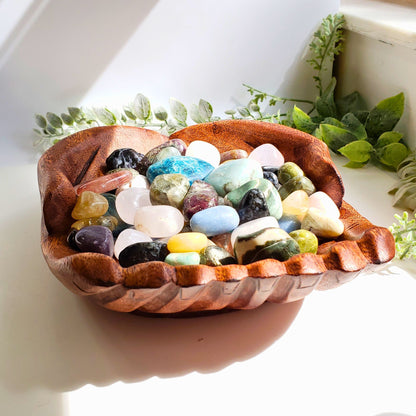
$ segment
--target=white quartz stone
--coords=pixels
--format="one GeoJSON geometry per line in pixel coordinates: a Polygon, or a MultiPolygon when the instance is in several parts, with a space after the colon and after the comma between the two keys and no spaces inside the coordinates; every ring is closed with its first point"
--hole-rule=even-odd
{"type": "Polygon", "coordinates": [[[273,145],[269,143],[267,143],[257,147],[249,154],[248,158],[258,161],[262,166],[272,166],[279,167],[283,165],[285,161],[284,162],[284,157],[280,151],[273,145]]]}
{"type": "Polygon", "coordinates": [[[213,145],[207,142],[199,140],[195,140],[188,145],[185,155],[203,160],[211,164],[215,168],[219,166],[221,157],[219,152],[217,148],[213,145]]]}
{"type": "Polygon", "coordinates": [[[124,190],[131,188],[138,188],[149,189],[150,185],[149,186],[149,182],[146,177],[146,176],[138,174],[138,175],[134,176],[132,180],[129,182],[121,186],[117,189],[116,194],[117,195],[124,190]]]}
{"type": "Polygon", "coordinates": [[[150,193],[148,189],[140,188],[129,188],[124,190],[117,195],[115,203],[116,209],[121,219],[128,224],[134,225],[134,220],[135,214],[138,208],[151,205],[150,197],[150,193]]]}
{"type": "Polygon", "coordinates": [[[140,242],[149,242],[153,241],[151,237],[144,233],[135,229],[131,228],[132,229],[126,229],[121,232],[117,238],[115,242],[114,249],[114,254],[116,258],[119,258],[119,254],[125,248],[133,244],[140,242]]]}
{"type": "Polygon", "coordinates": [[[233,230],[230,237],[232,246],[234,246],[235,241],[238,236],[243,235],[247,235],[265,228],[273,227],[274,228],[279,228],[278,222],[276,218],[272,216],[267,216],[250,221],[242,224],[233,230]]]}
{"type": "Polygon", "coordinates": [[[309,196],[309,206],[320,210],[326,213],[326,215],[330,216],[334,218],[340,218],[340,212],[338,208],[332,199],[329,195],[321,191],[317,191],[309,196]]]}

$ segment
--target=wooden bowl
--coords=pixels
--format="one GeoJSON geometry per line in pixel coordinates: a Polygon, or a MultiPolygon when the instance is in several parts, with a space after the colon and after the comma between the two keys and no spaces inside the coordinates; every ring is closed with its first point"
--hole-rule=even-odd
{"type": "Polygon", "coordinates": [[[194,140],[204,140],[214,144],[221,152],[238,148],[248,151],[263,143],[271,143],[277,146],[287,160],[299,164],[318,189],[329,194],[339,207],[345,228],[344,234],[335,240],[322,243],[317,254],[299,254],[284,262],[268,259],[245,265],[231,265],[216,267],[202,265],[174,267],[163,262],[150,262],[122,268],[115,258],[96,253],[80,253],[71,249],[65,241],[72,223],[71,212],[76,200],[74,186],[105,174],[105,159],[117,148],[130,147],[142,153],[170,139],[156,132],[140,128],[120,126],[99,127],[81,131],[57,143],[42,156],[38,165],[38,177],[42,208],[41,245],[46,261],[53,274],[69,289],[75,293],[89,298],[104,307],[115,311],[157,314],[181,314],[230,309],[244,309],[255,308],[266,301],[280,303],[302,299],[313,290],[334,288],[352,279],[361,271],[389,261],[394,257],[395,249],[393,237],[386,228],[374,226],[343,200],[344,190],[342,180],[331,159],[326,145],[311,135],[280,125],[254,121],[227,120],[188,127],[173,134],[170,138],[179,138],[188,143],[194,140]]]}

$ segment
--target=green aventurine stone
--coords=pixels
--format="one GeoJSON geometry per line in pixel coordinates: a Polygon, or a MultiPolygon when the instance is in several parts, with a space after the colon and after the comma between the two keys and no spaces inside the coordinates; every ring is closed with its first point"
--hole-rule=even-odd
{"type": "Polygon", "coordinates": [[[298,243],[301,253],[311,253],[316,254],[318,247],[318,239],[315,234],[306,230],[301,229],[290,232],[289,235],[298,243]]]}
{"type": "Polygon", "coordinates": [[[195,252],[188,252],[184,253],[169,253],[165,259],[165,262],[169,264],[174,266],[185,265],[196,265],[200,264],[200,257],[199,253],[195,252]]]}
{"type": "Polygon", "coordinates": [[[182,208],[184,199],[189,189],[190,185],[189,181],[183,174],[164,174],[156,176],[150,187],[150,199],[153,205],[170,205],[176,208],[180,209],[182,208]]]}
{"type": "Polygon", "coordinates": [[[236,264],[237,262],[235,258],[226,250],[220,247],[213,245],[206,247],[200,251],[200,263],[205,265],[212,266],[220,266],[230,264],[236,264]]]}
{"type": "Polygon", "coordinates": [[[290,180],[295,177],[300,176],[304,176],[304,172],[303,171],[296,163],[292,162],[285,162],[280,168],[278,172],[278,179],[280,184],[283,185],[290,180]]]}
{"type": "Polygon", "coordinates": [[[255,250],[246,253],[243,257],[243,264],[246,264],[269,258],[272,258],[281,261],[285,261],[289,259],[293,256],[301,252],[298,243],[294,239],[290,238],[282,240],[270,245],[265,246],[262,248],[259,247],[255,250]]]}
{"type": "Polygon", "coordinates": [[[260,179],[255,179],[248,182],[236,189],[230,192],[226,195],[226,199],[231,202],[233,206],[237,208],[240,202],[244,196],[249,190],[253,189],[257,189],[261,191],[264,195],[266,199],[267,208],[269,209],[270,215],[274,217],[279,220],[283,212],[281,200],[279,193],[270,181],[261,177],[260,179]]]}

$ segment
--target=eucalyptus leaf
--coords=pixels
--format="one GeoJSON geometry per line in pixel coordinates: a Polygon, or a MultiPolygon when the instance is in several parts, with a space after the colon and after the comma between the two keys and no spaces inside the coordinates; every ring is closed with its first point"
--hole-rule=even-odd
{"type": "Polygon", "coordinates": [[[357,90],[352,93],[347,95],[336,100],[336,105],[339,115],[343,116],[348,113],[359,111],[367,110],[367,106],[362,96],[357,90]]]}
{"type": "Polygon", "coordinates": [[[95,108],[94,111],[99,121],[105,125],[112,125],[116,124],[117,120],[115,116],[111,111],[106,108],[95,108]]]}
{"type": "Polygon", "coordinates": [[[198,124],[200,123],[204,123],[205,120],[203,118],[200,113],[199,106],[195,104],[191,104],[190,108],[189,109],[189,113],[190,117],[194,122],[198,124]]]}
{"type": "Polygon", "coordinates": [[[170,102],[170,107],[172,116],[180,123],[186,125],[187,113],[186,107],[182,103],[177,100],[171,97],[170,102]]]}
{"type": "Polygon", "coordinates": [[[310,116],[304,112],[299,108],[295,105],[293,109],[292,118],[293,116],[293,121],[297,129],[298,129],[307,133],[311,133],[316,129],[317,125],[312,121],[310,116]]]}
{"type": "Polygon", "coordinates": [[[137,117],[130,109],[126,108],[124,110],[125,115],[130,119],[134,121],[135,119],[136,121],[137,117]]]}
{"type": "Polygon", "coordinates": [[[75,121],[76,122],[81,122],[84,116],[83,112],[80,108],[76,107],[68,107],[68,111],[70,115],[75,121]]]}
{"type": "Polygon", "coordinates": [[[69,126],[73,125],[75,121],[74,120],[71,116],[65,113],[61,113],[61,118],[64,123],[69,126]]]}
{"type": "Polygon", "coordinates": [[[402,116],[404,108],[404,95],[401,91],[401,93],[383,100],[376,105],[376,107],[371,110],[366,121],[366,129],[369,137],[374,139],[379,137],[384,132],[393,130],[393,129],[402,116]]]}
{"type": "Polygon", "coordinates": [[[346,129],[356,136],[357,140],[366,140],[367,138],[367,133],[364,125],[355,117],[353,113],[347,113],[342,117],[341,121],[346,129]]]}
{"type": "Polygon", "coordinates": [[[154,113],[156,118],[157,119],[161,121],[166,121],[168,118],[168,114],[164,107],[160,106],[154,109],[154,113]]]}
{"type": "Polygon", "coordinates": [[[63,124],[63,122],[61,118],[56,114],[51,112],[47,112],[49,113],[46,113],[46,118],[50,125],[57,129],[58,129],[62,128],[63,124]]]}
{"type": "Polygon", "coordinates": [[[380,162],[387,166],[394,167],[392,168],[397,169],[398,165],[408,156],[409,152],[408,148],[404,144],[400,143],[392,143],[377,150],[377,157],[380,162]]]}
{"type": "Polygon", "coordinates": [[[36,114],[35,117],[35,121],[37,125],[43,129],[46,128],[47,124],[47,121],[45,117],[39,114],[36,114]]]}
{"type": "Polygon", "coordinates": [[[58,132],[56,128],[49,124],[48,124],[45,129],[48,134],[53,135],[57,135],[58,133],[58,132]]]}
{"type": "Polygon", "coordinates": [[[232,109],[224,111],[225,114],[230,115],[231,115],[231,116],[236,114],[236,110],[232,109]]]}
{"type": "Polygon", "coordinates": [[[34,133],[39,136],[41,137],[43,136],[42,132],[38,129],[33,129],[34,133]]]}
{"type": "Polygon", "coordinates": [[[356,141],[356,137],[351,133],[347,130],[339,127],[328,124],[320,124],[320,132],[322,139],[328,146],[332,150],[336,152],[339,149],[344,146],[351,142],[356,141]]]}
{"type": "Polygon", "coordinates": [[[350,161],[361,164],[368,162],[370,158],[373,151],[373,147],[368,141],[364,140],[356,140],[338,149],[338,152],[347,157],[350,161]]]}
{"type": "Polygon", "coordinates": [[[327,87],[323,92],[321,96],[317,98],[316,103],[316,108],[319,114],[323,117],[337,117],[337,111],[334,99],[334,92],[336,84],[336,79],[334,76],[327,87]]]}
{"type": "Polygon", "coordinates": [[[212,106],[208,101],[201,99],[200,100],[198,105],[199,109],[199,112],[204,121],[210,121],[211,118],[213,114],[213,110],[212,106]]]}
{"type": "Polygon", "coordinates": [[[376,148],[380,148],[392,143],[398,143],[403,138],[403,134],[399,132],[393,131],[388,131],[390,132],[385,132],[381,134],[377,141],[375,145],[376,148]]]}
{"type": "Polygon", "coordinates": [[[237,107],[237,111],[239,112],[242,117],[250,117],[250,113],[248,109],[245,107],[237,107]]]}
{"type": "Polygon", "coordinates": [[[137,94],[131,106],[131,109],[133,113],[138,118],[141,120],[146,121],[151,117],[151,108],[149,99],[142,94],[140,93],[138,94],[137,94]]]}

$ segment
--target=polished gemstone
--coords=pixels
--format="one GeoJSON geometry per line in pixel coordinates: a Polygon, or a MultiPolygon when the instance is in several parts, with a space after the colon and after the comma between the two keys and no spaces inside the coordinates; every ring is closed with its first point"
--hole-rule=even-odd
{"type": "Polygon", "coordinates": [[[200,263],[205,265],[212,266],[219,266],[231,264],[237,264],[237,260],[226,250],[222,248],[215,245],[211,245],[206,247],[200,251],[200,263]]]}
{"type": "Polygon", "coordinates": [[[153,261],[164,261],[166,257],[169,253],[167,249],[166,244],[160,242],[155,241],[151,242],[139,242],[128,246],[122,250],[119,254],[119,262],[122,267],[129,267],[141,263],[153,261]]]}
{"type": "Polygon", "coordinates": [[[116,197],[114,194],[110,193],[105,193],[101,195],[103,196],[107,199],[109,206],[109,207],[105,215],[112,216],[116,218],[117,220],[117,225],[115,229],[113,231],[113,236],[116,237],[120,234],[120,232],[127,228],[128,228],[132,225],[124,222],[120,217],[118,213],[115,205],[116,197]]]}
{"type": "Polygon", "coordinates": [[[196,265],[200,264],[200,256],[198,252],[181,252],[179,253],[171,253],[167,255],[164,261],[169,264],[173,266],[188,265],[196,265]]]}
{"type": "Polygon", "coordinates": [[[237,211],[231,207],[223,205],[219,206],[215,206],[198,212],[194,214],[190,221],[191,228],[194,231],[203,233],[208,236],[212,236],[230,232],[238,226],[239,222],[239,217],[237,211]]]}
{"type": "Polygon", "coordinates": [[[318,238],[312,232],[307,230],[300,229],[295,231],[290,232],[289,235],[298,243],[301,253],[309,253],[316,254],[318,247],[318,238]]]}
{"type": "Polygon", "coordinates": [[[103,196],[99,194],[89,191],[83,191],[78,197],[75,205],[72,211],[71,216],[76,220],[89,218],[94,217],[99,217],[103,215],[107,212],[109,205],[107,199],[103,196]]]}
{"type": "Polygon", "coordinates": [[[156,155],[154,159],[154,163],[161,161],[167,158],[172,157],[181,156],[181,153],[176,147],[172,146],[167,146],[169,147],[162,148],[156,155]]]}
{"type": "Polygon", "coordinates": [[[74,187],[76,194],[79,195],[85,191],[91,191],[100,194],[116,189],[121,186],[131,181],[133,177],[132,173],[128,170],[119,170],[121,171],[114,172],[110,174],[104,175],[97,178],[74,187]]]}
{"type": "Polygon", "coordinates": [[[309,196],[309,206],[319,209],[324,212],[328,215],[335,218],[340,218],[340,212],[338,208],[330,196],[324,192],[318,191],[309,196]]]}
{"type": "Polygon", "coordinates": [[[248,156],[248,152],[242,149],[232,149],[234,150],[227,151],[220,154],[220,163],[222,163],[229,160],[240,159],[247,158],[248,156]]]}
{"type": "Polygon", "coordinates": [[[78,231],[79,230],[73,229],[71,229],[67,236],[67,238],[66,240],[70,248],[74,250],[79,251],[78,247],[76,244],[75,240],[75,236],[78,231]]]}
{"type": "Polygon", "coordinates": [[[171,157],[155,163],[150,166],[147,172],[147,178],[152,183],[156,176],[163,174],[170,174],[174,173],[181,174],[187,177],[190,182],[197,180],[203,180],[214,168],[212,165],[202,160],[191,157],[183,156],[178,157],[171,157]]]}
{"type": "Polygon", "coordinates": [[[168,240],[167,245],[169,251],[173,253],[198,252],[207,246],[208,240],[206,235],[202,233],[198,232],[184,232],[173,236],[168,240]]]}
{"type": "Polygon", "coordinates": [[[277,175],[274,173],[270,171],[267,171],[263,170],[263,178],[270,181],[275,187],[277,189],[279,189],[280,186],[277,175]]]}
{"type": "Polygon", "coordinates": [[[297,176],[284,183],[279,189],[279,193],[283,201],[288,195],[297,190],[304,190],[309,196],[317,190],[311,180],[305,176],[297,176]]]}
{"type": "Polygon", "coordinates": [[[219,166],[208,175],[204,180],[212,185],[220,196],[224,196],[231,191],[239,187],[250,180],[261,178],[263,177],[263,172],[260,165],[257,161],[248,159],[239,159],[235,160],[231,160],[224,163],[219,166]]]}
{"type": "Polygon", "coordinates": [[[131,168],[137,170],[140,174],[145,175],[148,167],[149,163],[148,159],[142,154],[130,148],[122,148],[114,151],[107,157],[106,162],[107,170],[109,171],[114,169],[123,168],[131,168]]]}
{"type": "Polygon", "coordinates": [[[136,229],[145,233],[153,238],[161,238],[170,237],[180,232],[184,225],[184,218],[181,212],[177,208],[167,205],[156,205],[152,206],[144,206],[137,209],[136,211],[134,224],[136,229]]]}
{"type": "Polygon", "coordinates": [[[113,256],[114,246],[114,242],[113,235],[109,228],[103,226],[97,225],[93,225],[82,228],[75,235],[75,242],[78,248],[82,252],[92,252],[104,254],[109,256],[113,256]]]}
{"type": "Polygon", "coordinates": [[[278,175],[278,179],[280,184],[282,185],[294,178],[300,176],[304,176],[304,172],[303,171],[296,163],[292,162],[285,162],[280,168],[277,175],[278,175]]]}
{"type": "Polygon", "coordinates": [[[283,215],[286,216],[294,216],[300,221],[302,221],[306,213],[309,208],[309,197],[307,193],[303,190],[297,190],[288,195],[289,196],[282,201],[283,215]]]}
{"type": "Polygon", "coordinates": [[[284,164],[284,157],[280,151],[273,145],[269,143],[265,143],[257,147],[249,154],[248,158],[254,160],[258,161],[262,166],[274,166],[279,167],[284,164]]]}
{"type": "Polygon", "coordinates": [[[136,212],[138,208],[151,205],[150,196],[149,190],[142,188],[130,188],[123,191],[117,195],[115,204],[118,213],[122,220],[126,223],[132,225],[134,224],[134,219],[136,212]]]}
{"type": "Polygon", "coordinates": [[[205,182],[199,180],[195,180],[192,184],[189,190],[184,199],[183,206],[183,213],[186,221],[189,221],[195,213],[208,208],[218,205],[218,195],[213,186],[205,182]]]}
{"type": "Polygon", "coordinates": [[[292,215],[288,216],[286,215],[282,215],[282,216],[279,220],[279,226],[288,233],[293,232],[291,231],[297,230],[301,228],[301,222],[296,216],[292,215]]]}
{"type": "Polygon", "coordinates": [[[131,188],[138,188],[149,189],[150,185],[148,180],[146,176],[137,173],[132,179],[132,180],[125,184],[120,186],[116,191],[116,195],[117,195],[124,190],[131,188]]]}
{"type": "Polygon", "coordinates": [[[106,215],[105,216],[89,218],[85,219],[78,220],[71,225],[71,228],[74,229],[79,230],[85,227],[93,225],[99,225],[104,226],[108,228],[113,232],[116,228],[118,224],[118,220],[114,216],[106,215]]]}
{"type": "Polygon", "coordinates": [[[279,224],[276,218],[272,216],[269,216],[260,218],[241,224],[235,229],[231,232],[231,244],[234,245],[235,241],[238,236],[244,235],[251,234],[263,229],[268,228],[279,228],[279,224]]]}
{"type": "Polygon", "coordinates": [[[185,155],[188,156],[200,159],[205,161],[211,165],[215,168],[220,164],[220,154],[217,148],[213,145],[207,142],[199,140],[195,140],[188,145],[185,155]]]}
{"type": "Polygon", "coordinates": [[[163,174],[155,177],[150,187],[150,199],[153,205],[170,205],[179,209],[182,209],[185,197],[190,187],[190,183],[186,176],[179,174],[163,174]]]}
{"type": "Polygon", "coordinates": [[[270,215],[266,199],[262,191],[258,189],[254,188],[249,190],[243,197],[240,202],[238,208],[238,214],[240,218],[240,224],[260,218],[265,217],[270,215]]]}
{"type": "Polygon", "coordinates": [[[316,208],[310,208],[306,214],[301,224],[301,228],[313,232],[316,236],[321,237],[332,238],[340,236],[344,231],[344,227],[343,223],[340,219],[329,216],[324,212],[316,208]]]}
{"type": "Polygon", "coordinates": [[[140,231],[130,228],[122,231],[118,236],[115,242],[114,249],[114,254],[117,259],[121,251],[125,248],[133,244],[141,242],[152,242],[152,238],[146,234],[140,231]]]}
{"type": "Polygon", "coordinates": [[[153,148],[145,155],[151,164],[155,163],[157,160],[157,156],[162,149],[169,147],[173,147],[177,149],[179,151],[180,155],[185,155],[186,150],[187,146],[181,139],[171,139],[153,148]]]}

